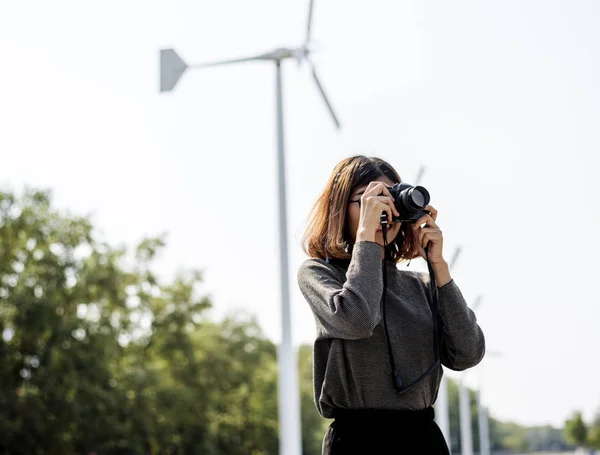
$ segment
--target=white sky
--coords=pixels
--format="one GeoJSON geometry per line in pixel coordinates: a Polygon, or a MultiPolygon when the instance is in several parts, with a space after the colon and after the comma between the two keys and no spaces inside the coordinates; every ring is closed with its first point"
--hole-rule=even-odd
{"type": "MultiPolygon", "coordinates": [[[[344,126],[336,133],[306,68],[290,62],[284,68],[291,280],[294,342],[312,342],[315,322],[296,285],[296,269],[304,257],[299,245],[304,220],[336,162],[356,152],[388,159],[408,182],[415,178],[420,164],[428,167],[422,183],[430,190],[445,237],[445,254],[449,260],[456,245],[464,247],[453,274],[469,302],[480,292],[485,296],[478,315],[490,349],[503,355],[485,360],[485,395],[494,416],[527,424],[562,424],[574,409],[583,409],[588,419],[600,405],[600,310],[596,288],[600,222],[598,168],[600,108],[600,5],[592,0],[475,2],[352,0],[316,0],[314,34],[318,50],[315,59],[323,83],[344,126]]],[[[213,295],[215,317],[244,308],[257,315],[267,335],[275,341],[280,337],[276,203],[274,70],[271,64],[257,63],[188,72],[171,95],[158,95],[158,49],[174,46],[189,63],[244,56],[302,43],[308,1],[265,0],[84,2],[3,2],[0,8],[0,185],[17,190],[25,184],[54,188],[56,204],[77,213],[90,213],[106,238],[113,244],[133,244],[143,236],[168,232],[168,247],[156,266],[167,277],[179,268],[205,269],[204,292],[213,295]]],[[[477,385],[479,367],[467,376],[470,384],[477,385]]]]}

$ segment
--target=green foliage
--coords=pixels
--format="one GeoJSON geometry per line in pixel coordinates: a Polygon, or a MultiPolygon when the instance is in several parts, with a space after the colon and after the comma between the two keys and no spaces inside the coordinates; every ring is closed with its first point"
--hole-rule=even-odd
{"type": "Polygon", "coordinates": [[[600,450],[600,410],[594,418],[588,429],[588,438],[587,442],[589,446],[595,449],[600,450]]]}
{"type": "MultiPolygon", "coordinates": [[[[490,441],[490,448],[492,452],[498,451],[506,453],[524,453],[535,451],[563,450],[568,447],[562,435],[562,431],[548,426],[542,427],[527,427],[511,422],[502,422],[490,417],[488,422],[490,441]]],[[[452,453],[461,453],[459,407],[459,389],[457,381],[449,380],[448,385],[450,420],[451,442],[452,453]]],[[[479,450],[479,435],[478,414],[476,394],[473,390],[469,390],[471,423],[473,440],[473,449],[476,454],[479,450]]]]}
{"type": "Polygon", "coordinates": [[[584,446],[587,440],[587,427],[584,422],[582,417],[581,412],[576,412],[571,419],[567,420],[565,427],[565,434],[569,442],[578,446],[584,446]]]}
{"type": "Polygon", "coordinates": [[[514,453],[519,453],[528,452],[530,448],[529,443],[527,429],[522,426],[512,422],[497,422],[494,426],[494,435],[496,436],[502,447],[514,453]]]}
{"type": "Polygon", "coordinates": [[[581,412],[575,412],[571,419],[567,420],[565,424],[564,432],[569,442],[574,445],[581,447],[587,447],[600,450],[600,411],[598,411],[592,421],[589,425],[584,422],[581,412]]]}
{"type": "Polygon", "coordinates": [[[562,428],[554,428],[549,425],[532,427],[527,429],[527,436],[529,443],[529,448],[532,452],[549,451],[563,451],[569,448],[564,436],[564,432],[562,428]]]}
{"type": "Polygon", "coordinates": [[[88,218],[66,216],[52,209],[48,192],[27,191],[20,197],[0,192],[0,453],[31,454],[107,453],[269,454],[278,452],[276,347],[265,338],[254,320],[242,313],[216,324],[203,316],[210,303],[206,297],[197,297],[195,290],[201,279],[200,272],[183,273],[171,283],[161,285],[151,271],[151,262],[165,242],[160,238],[144,240],[136,249],[134,263],[128,268],[123,267],[126,252],[95,240],[88,218]]]}

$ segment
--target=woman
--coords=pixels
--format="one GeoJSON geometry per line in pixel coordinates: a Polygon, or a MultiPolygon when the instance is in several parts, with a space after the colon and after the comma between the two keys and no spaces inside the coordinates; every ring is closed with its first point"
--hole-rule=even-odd
{"type": "Polygon", "coordinates": [[[476,366],[484,356],[485,343],[483,334],[450,273],[443,252],[443,235],[436,222],[437,212],[430,204],[425,208],[428,213],[414,223],[391,222],[388,226],[385,244],[381,224],[382,212],[387,213],[387,221],[400,214],[388,189],[401,180],[397,172],[382,159],[355,156],[342,161],[336,166],[326,187],[313,208],[304,237],[304,247],[310,258],[303,262],[298,271],[299,286],[315,317],[317,331],[313,357],[314,393],[316,406],[323,417],[335,419],[326,432],[323,443],[323,454],[447,454],[448,450],[442,434],[433,419],[433,407],[443,373],[440,364],[457,371],[476,366]],[[436,289],[430,288],[430,274],[398,269],[396,263],[420,256],[427,259],[435,279],[436,289]]]}

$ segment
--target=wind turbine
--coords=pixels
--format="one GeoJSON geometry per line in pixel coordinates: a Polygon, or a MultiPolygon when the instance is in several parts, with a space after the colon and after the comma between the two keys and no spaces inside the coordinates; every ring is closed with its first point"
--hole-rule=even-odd
{"type": "Polygon", "coordinates": [[[171,92],[187,69],[196,69],[255,61],[274,62],[276,71],[276,96],[277,112],[276,119],[277,141],[278,201],[280,268],[281,326],[281,341],[278,354],[279,379],[278,396],[280,451],[281,455],[301,455],[301,433],[298,377],[296,355],[292,345],[290,314],[286,196],[283,113],[282,76],[281,63],[287,59],[295,59],[299,64],[306,62],[311,70],[312,77],[337,129],[341,128],[340,123],[324,90],[310,57],[311,51],[311,34],[314,0],[310,0],[305,41],[301,46],[293,48],[279,48],[272,51],[248,57],[188,65],[177,53],[174,49],[161,49],[160,54],[160,92],[171,92]]]}

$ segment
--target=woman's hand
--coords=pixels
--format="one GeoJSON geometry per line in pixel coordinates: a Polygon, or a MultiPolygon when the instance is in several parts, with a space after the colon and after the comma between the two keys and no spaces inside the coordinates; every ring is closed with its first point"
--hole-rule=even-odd
{"type": "Polygon", "coordinates": [[[367,188],[361,197],[360,212],[356,241],[365,240],[375,241],[376,231],[381,228],[381,217],[383,211],[387,212],[388,224],[392,222],[393,215],[400,216],[395,206],[394,200],[386,186],[382,182],[374,181],[369,183],[367,188]]]}
{"type": "Polygon", "coordinates": [[[443,257],[443,234],[436,222],[438,211],[430,205],[424,207],[430,214],[422,217],[414,224],[413,229],[418,240],[419,253],[433,266],[444,265],[446,262],[443,257]],[[427,257],[424,249],[429,243],[429,253],[427,257]]]}

